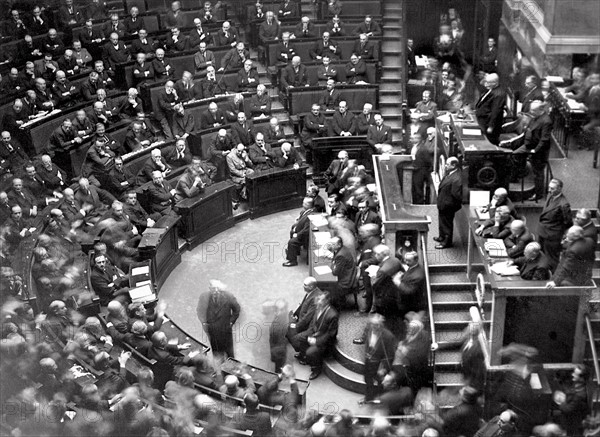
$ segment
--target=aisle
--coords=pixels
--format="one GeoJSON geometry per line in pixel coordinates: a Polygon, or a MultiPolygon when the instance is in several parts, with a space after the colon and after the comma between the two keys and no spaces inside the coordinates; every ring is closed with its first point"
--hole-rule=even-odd
{"type": "MultiPolygon", "coordinates": [[[[287,269],[281,266],[284,259],[284,248],[289,236],[289,227],[298,215],[299,209],[270,215],[254,220],[246,220],[190,251],[183,253],[181,264],[175,269],[162,287],[160,298],[168,302],[167,314],[189,334],[202,341],[209,343],[196,315],[196,307],[199,295],[208,290],[209,279],[219,279],[229,286],[229,290],[236,296],[242,308],[241,314],[234,328],[234,345],[236,358],[266,369],[273,369],[269,358],[268,329],[261,312],[261,306],[265,300],[282,298],[287,301],[291,310],[298,305],[304,294],[302,283],[309,270],[302,257],[299,266],[287,269]]],[[[355,412],[367,412],[356,405],[360,395],[346,391],[333,383],[324,375],[311,382],[307,398],[307,407],[330,411],[348,408],[355,412]]],[[[308,379],[309,367],[299,365],[293,357],[291,346],[288,350],[288,361],[293,363],[298,377],[308,379]]]]}

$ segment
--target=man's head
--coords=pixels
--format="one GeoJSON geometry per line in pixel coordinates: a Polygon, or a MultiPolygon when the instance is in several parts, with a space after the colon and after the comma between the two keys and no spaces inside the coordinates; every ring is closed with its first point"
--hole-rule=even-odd
{"type": "Polygon", "coordinates": [[[350,56],[350,60],[351,64],[356,65],[358,63],[359,59],[358,55],[354,53],[350,56]]]}
{"type": "Polygon", "coordinates": [[[171,10],[174,12],[176,12],[180,10],[181,9],[181,5],[180,1],[173,1],[171,5],[171,10]]]}
{"type": "Polygon", "coordinates": [[[484,82],[485,87],[489,90],[493,90],[499,86],[499,78],[498,74],[494,73],[488,73],[490,74],[486,74],[484,82]]]}
{"type": "Polygon", "coordinates": [[[278,119],[276,117],[272,117],[269,121],[270,127],[274,129],[276,129],[279,125],[278,119]]]}
{"type": "Polygon", "coordinates": [[[530,103],[530,112],[533,117],[537,118],[546,113],[546,103],[539,100],[537,100],[530,103]]]}
{"type": "Polygon", "coordinates": [[[237,119],[240,124],[241,124],[245,123],[246,119],[246,116],[244,112],[239,112],[237,116],[237,119]]]}
{"type": "Polygon", "coordinates": [[[583,234],[583,230],[584,229],[579,226],[575,225],[569,228],[566,233],[566,238],[567,242],[572,243],[576,241],[584,238],[583,234]]]}
{"type": "Polygon", "coordinates": [[[582,364],[576,364],[574,370],[573,368],[572,377],[572,381],[575,383],[586,383],[590,376],[590,371],[588,367],[586,365],[582,364]]]}
{"type": "Polygon", "coordinates": [[[319,115],[320,111],[320,105],[315,103],[313,103],[311,107],[311,113],[314,115],[319,115]]]}
{"type": "Polygon", "coordinates": [[[381,114],[375,114],[374,117],[375,125],[378,126],[378,127],[383,125],[383,118],[381,114]]]}
{"type": "Polygon", "coordinates": [[[390,248],[385,245],[381,244],[379,244],[373,248],[373,252],[376,260],[379,262],[383,261],[385,259],[390,256],[391,252],[390,248]]]}
{"type": "Polygon", "coordinates": [[[36,175],[36,170],[34,165],[32,164],[34,163],[28,163],[27,165],[26,163],[25,169],[26,175],[31,178],[34,178],[36,175]]]}
{"type": "Polygon", "coordinates": [[[52,40],[56,39],[57,35],[57,30],[53,28],[50,28],[48,32],[48,37],[52,40]]]}
{"type": "Polygon", "coordinates": [[[288,43],[290,39],[290,32],[283,32],[282,35],[282,39],[283,43],[288,43]]]}
{"type": "Polygon", "coordinates": [[[576,215],[574,221],[575,224],[581,227],[583,227],[587,225],[587,224],[591,222],[591,214],[590,210],[584,208],[580,208],[582,209],[577,210],[576,215]]]}
{"type": "Polygon", "coordinates": [[[431,92],[427,90],[422,92],[422,101],[426,103],[430,101],[431,99],[431,92]]]}
{"type": "Polygon", "coordinates": [[[46,81],[42,78],[36,78],[35,81],[35,85],[37,89],[41,92],[44,92],[46,89],[46,81]]]}
{"type": "Polygon", "coordinates": [[[524,250],[524,255],[527,260],[532,260],[537,258],[541,252],[541,245],[536,242],[532,242],[528,244],[527,245],[524,250]]]}
{"type": "Polygon", "coordinates": [[[162,172],[156,170],[152,172],[152,181],[157,185],[158,185],[162,184],[163,180],[163,176],[162,172]]]}
{"type": "Polygon", "coordinates": [[[119,217],[123,217],[124,216],[123,203],[117,200],[116,200],[112,202],[111,208],[112,210],[115,215],[119,217]]]}
{"type": "Polygon", "coordinates": [[[109,38],[111,42],[113,45],[117,45],[119,41],[119,37],[117,33],[114,32],[110,34],[109,38]]]}
{"type": "Polygon", "coordinates": [[[314,203],[314,199],[311,197],[304,197],[303,200],[302,205],[303,209],[307,210],[313,207],[314,203]]]}
{"type": "Polygon", "coordinates": [[[250,72],[253,66],[253,64],[252,60],[248,59],[245,61],[244,62],[244,69],[246,72],[250,72]]]}
{"type": "Polygon", "coordinates": [[[138,53],[136,56],[136,60],[139,64],[143,64],[144,63],[146,59],[146,55],[143,53],[138,53]]]}
{"type": "Polygon", "coordinates": [[[372,111],[373,105],[370,103],[365,103],[363,107],[363,114],[367,115],[371,113],[372,111]]]}
{"type": "Polygon", "coordinates": [[[316,278],[309,276],[303,281],[303,287],[305,292],[308,293],[317,288],[317,282],[316,278]]]}
{"type": "Polygon", "coordinates": [[[557,196],[562,193],[563,185],[563,184],[562,180],[555,178],[549,182],[548,191],[550,196],[557,196]]]}
{"type": "Polygon", "coordinates": [[[422,136],[420,132],[419,131],[415,131],[411,133],[410,138],[410,144],[413,146],[415,146],[419,144],[422,140],[422,136]]]}
{"type": "Polygon", "coordinates": [[[2,131],[1,135],[2,141],[5,145],[6,144],[10,143],[11,139],[11,134],[7,131],[2,131]]]}
{"type": "Polygon", "coordinates": [[[225,32],[229,32],[231,26],[229,21],[224,21],[222,25],[222,30],[225,34],[225,32]]]}
{"type": "Polygon", "coordinates": [[[326,87],[329,92],[335,88],[335,80],[333,78],[329,78],[326,83],[326,87]]]}
{"type": "Polygon", "coordinates": [[[159,48],[157,50],[156,48],[155,54],[156,58],[160,61],[162,61],[163,60],[165,56],[165,52],[163,49],[159,48]]]}
{"type": "Polygon", "coordinates": [[[151,158],[154,162],[158,162],[161,161],[161,157],[162,155],[160,149],[156,148],[151,151],[151,158]]]}
{"type": "Polygon", "coordinates": [[[97,267],[102,270],[104,270],[106,266],[106,259],[105,255],[101,254],[97,254],[94,258],[94,262],[97,267]]]}
{"type": "Polygon", "coordinates": [[[525,229],[525,223],[521,220],[513,220],[511,223],[510,228],[511,234],[516,237],[520,236],[524,233],[525,229]]]}
{"type": "Polygon", "coordinates": [[[359,36],[359,40],[361,44],[366,44],[368,41],[368,35],[364,33],[361,33],[359,36]]]}
{"type": "Polygon", "coordinates": [[[451,172],[457,169],[458,169],[459,163],[459,162],[458,158],[454,157],[450,157],[446,162],[446,170],[449,172],[451,172]]]}
{"type": "Polygon", "coordinates": [[[294,56],[292,59],[292,65],[294,68],[298,68],[300,66],[301,60],[300,56],[294,56]]]}
{"type": "Polygon", "coordinates": [[[504,188],[503,189],[502,187],[495,190],[493,195],[493,199],[494,199],[498,202],[502,202],[507,199],[508,195],[508,191],[504,188]]]}
{"type": "Polygon", "coordinates": [[[343,100],[339,102],[338,108],[340,113],[342,114],[346,113],[347,109],[347,102],[343,100]]]}
{"type": "Polygon", "coordinates": [[[128,191],[125,196],[125,199],[126,203],[132,206],[136,205],[137,201],[137,195],[135,191],[128,191]]]}
{"type": "Polygon", "coordinates": [[[259,84],[256,89],[257,93],[258,96],[262,96],[266,91],[266,86],[263,84],[259,84]]]}
{"type": "Polygon", "coordinates": [[[43,156],[42,154],[41,160],[42,166],[48,171],[52,169],[52,161],[50,156],[46,154],[44,154],[43,156]]]}
{"type": "Polygon", "coordinates": [[[11,208],[11,216],[13,220],[18,221],[22,218],[22,210],[20,206],[16,205],[11,208]]]}
{"type": "Polygon", "coordinates": [[[235,149],[236,151],[236,155],[241,158],[243,155],[245,151],[245,146],[241,143],[237,145],[235,149]]]}

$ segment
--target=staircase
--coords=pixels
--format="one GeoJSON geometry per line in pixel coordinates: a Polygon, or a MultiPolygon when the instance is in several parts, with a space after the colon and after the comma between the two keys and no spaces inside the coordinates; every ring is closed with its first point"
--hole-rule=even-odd
{"type": "MultiPolygon", "coordinates": [[[[433,316],[435,331],[435,338],[440,348],[435,354],[435,370],[434,377],[439,391],[446,389],[458,390],[462,385],[462,376],[459,369],[461,357],[461,350],[463,333],[471,321],[470,308],[478,304],[474,293],[475,283],[471,282],[465,273],[466,265],[453,265],[430,265],[429,271],[432,296],[433,316]]],[[[489,323],[491,312],[491,302],[488,301],[484,306],[485,312],[484,330],[489,330],[489,323]]]]}
{"type": "Polygon", "coordinates": [[[402,92],[401,84],[403,67],[401,57],[401,51],[404,47],[401,41],[402,27],[402,2],[391,0],[385,0],[383,4],[384,11],[382,27],[383,33],[381,52],[381,57],[382,73],[380,82],[379,101],[379,109],[385,121],[392,129],[393,138],[394,144],[402,144],[402,92]]]}

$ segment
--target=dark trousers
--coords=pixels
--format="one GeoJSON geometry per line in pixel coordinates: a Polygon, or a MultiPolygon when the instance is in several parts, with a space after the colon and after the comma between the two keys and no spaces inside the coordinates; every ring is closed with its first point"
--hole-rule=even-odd
{"type": "Polygon", "coordinates": [[[498,126],[491,126],[493,129],[491,133],[487,132],[488,125],[488,121],[489,120],[477,117],[477,121],[481,129],[483,134],[485,135],[489,142],[495,145],[498,145],[500,141],[500,136],[502,124],[498,126]]]}
{"type": "Polygon", "coordinates": [[[545,161],[531,160],[534,175],[535,193],[537,199],[542,199],[544,198],[546,186],[545,181],[545,173],[546,163],[545,161]]]}
{"type": "Polygon", "coordinates": [[[288,261],[297,262],[297,257],[299,256],[302,245],[307,245],[307,242],[300,241],[297,237],[291,237],[288,242],[287,247],[287,253],[286,258],[288,261]]]}
{"type": "Polygon", "coordinates": [[[439,222],[439,237],[444,238],[443,244],[447,244],[451,245],[453,241],[453,223],[456,210],[450,210],[444,209],[446,210],[438,210],[439,222]]]}
{"type": "Polygon", "coordinates": [[[540,236],[539,235],[538,239],[541,246],[542,250],[546,255],[550,264],[550,268],[554,271],[559,262],[560,253],[562,249],[561,238],[557,239],[551,239],[540,236]]]}
{"type": "Polygon", "coordinates": [[[319,368],[322,366],[323,360],[327,352],[329,344],[322,348],[313,345],[309,345],[308,340],[308,336],[305,332],[295,335],[290,339],[290,343],[294,349],[296,351],[304,356],[307,363],[313,368],[319,368]]]}
{"type": "MultiPolygon", "coordinates": [[[[364,374],[364,378],[366,386],[365,393],[365,401],[369,401],[374,399],[381,393],[380,386],[375,384],[380,382],[378,378],[377,372],[379,368],[379,360],[366,359],[365,362],[364,374]]],[[[366,338],[365,341],[369,341],[366,338]]]]}
{"type": "Polygon", "coordinates": [[[412,204],[426,204],[426,193],[430,186],[430,181],[431,177],[430,174],[430,170],[426,168],[415,168],[413,172],[412,181],[412,204]]]}

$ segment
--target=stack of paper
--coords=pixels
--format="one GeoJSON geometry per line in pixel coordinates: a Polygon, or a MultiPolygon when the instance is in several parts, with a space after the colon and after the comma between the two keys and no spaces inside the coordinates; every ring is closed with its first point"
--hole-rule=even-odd
{"type": "Polygon", "coordinates": [[[509,265],[504,262],[500,262],[495,264],[491,268],[492,272],[498,275],[505,276],[516,276],[520,275],[518,267],[514,265],[509,265]]]}
{"type": "Polygon", "coordinates": [[[485,242],[484,246],[490,257],[508,257],[504,242],[502,239],[496,239],[490,238],[485,242]]]}

